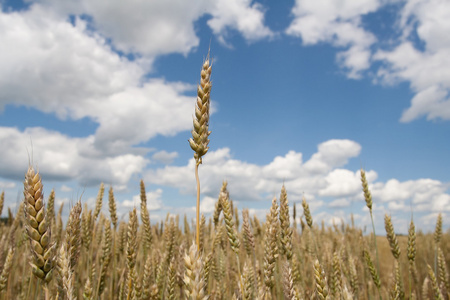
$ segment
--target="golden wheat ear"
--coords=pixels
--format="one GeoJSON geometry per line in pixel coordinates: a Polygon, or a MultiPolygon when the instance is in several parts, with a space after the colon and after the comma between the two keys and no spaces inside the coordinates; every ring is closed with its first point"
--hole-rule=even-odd
{"type": "Polygon", "coordinates": [[[49,282],[52,278],[54,252],[51,243],[51,237],[49,223],[46,216],[43,198],[43,187],[40,175],[35,172],[34,168],[30,166],[25,176],[24,187],[24,208],[26,223],[26,231],[29,238],[32,257],[30,264],[34,275],[45,282],[49,282]]]}
{"type": "Polygon", "coordinates": [[[206,154],[208,150],[209,139],[208,138],[211,132],[209,130],[210,101],[210,95],[212,84],[210,79],[212,67],[210,63],[209,54],[202,66],[200,83],[197,89],[197,97],[195,111],[195,116],[193,120],[193,129],[191,132],[193,137],[189,139],[189,143],[194,152],[194,157],[198,165],[202,163],[202,156],[206,154]]]}

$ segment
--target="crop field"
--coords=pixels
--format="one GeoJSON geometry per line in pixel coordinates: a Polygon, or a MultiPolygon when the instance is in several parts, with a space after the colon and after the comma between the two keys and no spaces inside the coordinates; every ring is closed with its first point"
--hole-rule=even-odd
{"type": "MultiPolygon", "coordinates": [[[[0,299],[203,299],[450,299],[450,232],[443,229],[441,214],[436,218],[435,232],[423,234],[411,218],[408,236],[397,236],[391,217],[386,213],[384,220],[374,220],[372,214],[372,198],[364,170],[361,170],[361,190],[374,228],[367,234],[353,222],[336,224],[329,226],[315,222],[306,198],[300,203],[289,203],[289,190],[281,185],[279,197],[274,198],[264,220],[251,215],[247,209],[238,210],[229,195],[229,187],[225,181],[218,195],[214,212],[211,216],[202,215],[199,208],[200,190],[199,167],[202,163],[202,157],[207,154],[210,131],[208,131],[211,65],[207,58],[202,67],[190,144],[196,161],[195,174],[197,181],[197,218],[190,220],[184,215],[168,215],[163,222],[153,223],[147,207],[145,183],[141,181],[140,205],[129,212],[127,221],[118,219],[113,187],[100,185],[95,207],[89,207],[80,200],[71,205],[67,222],[62,219],[63,206],[55,208],[55,191],[44,197],[45,174],[40,174],[32,165],[24,173],[23,200],[15,213],[8,209],[8,216],[0,224],[0,299]],[[375,222],[384,222],[385,232],[375,232],[375,222]],[[104,213],[103,207],[108,207],[109,214],[104,213]]],[[[0,216],[2,212],[5,196],[2,192],[0,200],[0,216]]]]}
{"type": "Polygon", "coordinates": [[[265,221],[249,215],[248,210],[238,211],[229,198],[226,182],[222,187],[213,216],[207,219],[202,215],[200,222],[200,250],[195,243],[195,225],[184,216],[168,217],[160,224],[151,224],[146,205],[145,186],[141,181],[141,206],[129,213],[129,222],[118,222],[115,209],[116,202],[112,187],[106,194],[103,184],[99,190],[96,207],[90,210],[79,202],[71,207],[69,220],[64,225],[61,217],[62,207],[55,213],[54,200],[56,195],[52,192],[43,207],[41,177],[30,168],[25,179],[25,201],[15,216],[11,213],[6,221],[0,225],[0,299],[125,299],[367,299],[449,299],[449,286],[450,234],[442,231],[442,219],[438,217],[435,234],[417,233],[412,220],[408,236],[397,236],[389,217],[385,219],[387,236],[363,235],[362,230],[353,224],[341,224],[329,227],[314,223],[314,217],[309,214],[307,201],[289,216],[288,192],[282,187],[279,199],[274,199],[265,221]],[[110,215],[101,214],[101,205],[108,205],[110,215]],[[291,223],[292,217],[300,221],[301,227],[291,223]]]}

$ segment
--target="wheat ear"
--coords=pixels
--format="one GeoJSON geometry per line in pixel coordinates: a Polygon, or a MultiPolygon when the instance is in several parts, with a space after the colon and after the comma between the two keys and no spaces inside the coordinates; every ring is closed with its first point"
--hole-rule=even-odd
{"type": "Polygon", "coordinates": [[[67,225],[65,237],[65,248],[67,252],[69,259],[69,263],[70,271],[73,273],[79,257],[80,252],[81,240],[81,221],[80,216],[82,209],[81,202],[77,202],[72,208],[69,215],[69,219],[67,225]]]}
{"type": "Polygon", "coordinates": [[[0,195],[0,216],[1,216],[4,204],[5,194],[3,190],[2,193],[0,195]]]}
{"type": "Polygon", "coordinates": [[[341,264],[341,259],[338,252],[334,252],[333,254],[332,265],[332,269],[331,280],[330,284],[331,296],[338,298],[341,298],[342,286],[341,264]]]}
{"type": "Polygon", "coordinates": [[[34,275],[40,279],[47,283],[52,279],[53,261],[53,248],[50,243],[51,239],[50,229],[48,221],[46,217],[43,199],[43,186],[39,173],[35,173],[34,169],[30,166],[25,176],[24,187],[24,206],[26,221],[26,229],[30,242],[32,258],[31,266],[34,275]]]}
{"type": "Polygon", "coordinates": [[[147,204],[147,199],[144,181],[142,179],[140,182],[140,189],[141,211],[141,218],[144,229],[144,246],[145,252],[150,249],[151,243],[152,245],[152,236],[150,219],[150,215],[148,211],[147,204]]]}
{"type": "Polygon", "coordinates": [[[76,299],[75,296],[75,292],[73,276],[73,272],[71,271],[70,264],[70,260],[68,252],[66,250],[64,245],[62,245],[59,252],[58,266],[59,272],[62,278],[64,289],[66,293],[67,297],[67,299],[71,300],[76,299]]]}
{"type": "Polygon", "coordinates": [[[307,203],[305,198],[303,195],[302,200],[302,205],[304,210],[304,214],[307,224],[310,229],[312,229],[313,224],[313,220],[311,215],[308,203],[307,203]]]}
{"type": "Polygon", "coordinates": [[[200,249],[199,232],[200,234],[200,183],[198,173],[198,167],[202,162],[202,157],[207,153],[208,149],[210,131],[209,130],[210,101],[211,83],[211,79],[210,81],[212,67],[209,60],[209,53],[203,64],[201,72],[201,79],[197,89],[197,97],[195,111],[195,116],[193,120],[193,129],[191,132],[193,137],[189,139],[190,146],[194,151],[194,157],[196,162],[195,167],[195,174],[197,185],[197,195],[196,218],[196,238],[197,248],[200,249]]]}
{"type": "Polygon", "coordinates": [[[128,291],[127,300],[131,300],[131,295],[134,289],[136,282],[135,266],[137,253],[136,254],[137,244],[137,237],[138,223],[136,209],[135,207],[129,214],[128,232],[127,249],[128,285],[128,291]]]}
{"type": "Polygon", "coordinates": [[[292,249],[292,228],[290,227],[290,223],[289,206],[288,201],[287,192],[283,184],[281,191],[280,198],[280,207],[279,216],[281,228],[281,237],[282,253],[286,255],[287,259],[290,260],[293,254],[292,249]]]}
{"type": "Polygon", "coordinates": [[[8,281],[8,278],[12,268],[12,265],[15,252],[15,248],[11,247],[8,250],[8,252],[5,263],[1,272],[0,277],[0,292],[6,289],[8,281]]]}
{"type": "Polygon", "coordinates": [[[434,295],[434,299],[438,300],[442,300],[444,299],[439,288],[437,280],[435,274],[432,269],[430,265],[427,265],[428,269],[428,273],[433,289],[434,295]]]}
{"type": "Polygon", "coordinates": [[[185,272],[183,280],[186,287],[185,291],[186,299],[193,300],[207,300],[208,298],[205,293],[204,281],[203,266],[202,258],[195,244],[192,244],[190,248],[189,247],[189,252],[185,254],[184,258],[185,268],[185,272]]]}
{"type": "Polygon", "coordinates": [[[379,275],[376,268],[374,266],[371,257],[369,253],[365,248],[363,251],[363,255],[367,266],[371,275],[373,281],[378,290],[379,296],[380,294],[381,283],[380,280],[379,275]]]}
{"type": "Polygon", "coordinates": [[[99,298],[104,290],[107,272],[111,258],[112,250],[112,242],[111,227],[111,223],[109,220],[105,220],[104,227],[105,227],[102,248],[102,255],[100,261],[101,266],[99,280],[97,290],[97,295],[99,298]]]}
{"type": "Polygon", "coordinates": [[[326,279],[324,273],[324,272],[318,260],[316,259],[314,263],[314,275],[316,288],[316,292],[318,299],[325,300],[325,299],[329,299],[328,294],[328,288],[326,283],[326,279]]]}
{"type": "MultiPolygon", "coordinates": [[[[47,211],[48,219],[51,224],[53,224],[55,220],[55,210],[54,205],[55,197],[55,193],[54,189],[52,189],[48,198],[47,207],[47,211]]],[[[0,213],[1,215],[1,210],[0,213]]]]}
{"type": "Polygon", "coordinates": [[[386,214],[385,217],[385,224],[386,236],[389,242],[390,247],[393,255],[396,260],[398,260],[401,253],[401,251],[399,247],[398,240],[395,233],[392,221],[390,216],[386,214]]]}
{"type": "Polygon", "coordinates": [[[411,220],[408,232],[407,251],[407,256],[409,263],[409,281],[410,299],[412,296],[412,280],[414,276],[415,278],[415,267],[416,245],[416,239],[415,226],[412,218],[411,220]]]}
{"type": "Polygon", "coordinates": [[[97,195],[95,208],[94,213],[94,224],[96,220],[101,211],[104,194],[104,186],[103,181],[100,185],[99,191],[97,195]]]}
{"type": "Polygon", "coordinates": [[[434,272],[437,273],[437,259],[438,255],[437,251],[442,235],[442,215],[440,212],[437,218],[435,230],[434,234],[435,248],[435,253],[434,268],[434,272]]]}
{"type": "Polygon", "coordinates": [[[114,229],[114,233],[116,231],[117,227],[118,219],[116,211],[116,205],[115,201],[114,192],[112,186],[111,186],[109,190],[109,198],[108,196],[109,204],[109,209],[111,221],[113,225],[114,229]]]}
{"type": "Polygon", "coordinates": [[[290,266],[290,262],[288,260],[285,264],[283,275],[283,287],[285,299],[290,300],[298,300],[295,293],[293,278],[292,274],[292,270],[290,266]]]}
{"type": "MultiPolygon", "coordinates": [[[[367,182],[365,171],[361,168],[360,172],[361,176],[361,180],[363,192],[366,204],[366,205],[369,209],[371,220],[372,225],[374,242],[376,257],[377,265],[377,269],[378,273],[380,272],[379,253],[378,255],[377,239],[374,222],[372,210],[372,204],[373,206],[372,198],[368,185],[368,180],[367,182]]],[[[381,296],[380,294],[380,298],[381,300],[381,296]]]]}

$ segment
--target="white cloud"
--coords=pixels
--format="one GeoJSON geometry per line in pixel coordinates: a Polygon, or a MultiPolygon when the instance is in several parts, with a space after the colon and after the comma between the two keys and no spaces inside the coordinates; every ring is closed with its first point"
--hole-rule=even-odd
{"type": "Polygon", "coordinates": [[[99,124],[94,140],[95,147],[104,153],[113,155],[122,154],[130,150],[130,146],[146,141],[158,135],[174,135],[191,127],[194,98],[183,94],[195,90],[195,86],[177,82],[167,82],[161,79],[144,80],[145,68],[137,61],[131,62],[114,52],[103,38],[86,30],[86,21],[75,19],[75,27],[64,18],[54,14],[38,5],[33,5],[29,11],[9,13],[0,12],[0,29],[3,33],[0,37],[0,109],[9,104],[28,106],[47,113],[53,113],[62,119],[70,118],[75,119],[88,118],[99,124]]]}
{"type": "MultiPolygon", "coordinates": [[[[360,151],[360,145],[350,140],[330,140],[319,145],[318,150],[308,161],[302,163],[302,154],[291,150],[284,156],[275,157],[269,164],[261,166],[240,161],[232,158],[228,147],[208,152],[199,170],[201,181],[202,194],[214,198],[220,189],[223,180],[227,180],[230,187],[230,197],[238,201],[255,200],[271,200],[273,196],[279,194],[282,183],[285,182],[291,201],[298,201],[304,193],[308,200],[314,200],[319,190],[326,189],[329,184],[325,179],[328,173],[334,169],[347,163],[349,159],[358,155],[360,151]]],[[[146,175],[147,180],[154,183],[179,188],[183,193],[194,194],[196,190],[194,171],[195,162],[192,158],[186,166],[169,166],[155,170],[149,170],[146,175]]]]}
{"type": "Polygon", "coordinates": [[[347,76],[351,78],[361,78],[363,71],[368,69],[376,62],[382,62],[382,66],[378,68],[374,82],[381,82],[387,84],[393,84],[403,81],[409,82],[412,90],[416,94],[411,101],[411,106],[403,112],[400,122],[410,122],[424,116],[429,120],[441,119],[450,120],[450,51],[450,2],[438,0],[407,0],[401,7],[393,30],[401,34],[391,40],[378,42],[377,38],[367,29],[363,26],[361,18],[369,13],[377,13],[382,6],[392,4],[392,2],[377,0],[354,1],[350,0],[341,1],[323,0],[318,1],[306,0],[296,0],[292,13],[294,19],[285,32],[289,35],[301,37],[304,45],[315,45],[322,42],[330,43],[335,47],[345,49],[337,54],[337,61],[340,66],[348,71],[347,76]],[[383,49],[384,45],[389,45],[390,49],[383,49]]]}
{"type": "Polygon", "coordinates": [[[61,181],[75,179],[82,185],[89,185],[107,182],[114,184],[119,188],[127,184],[133,174],[141,173],[148,161],[143,156],[131,153],[111,156],[99,156],[94,149],[92,136],[85,138],[72,138],[59,133],[41,128],[29,128],[22,132],[15,128],[0,127],[0,142],[3,146],[0,150],[0,176],[18,179],[23,177],[28,167],[28,159],[31,154],[31,162],[37,163],[37,167],[47,178],[61,181]],[[33,144],[31,148],[30,139],[33,144]]]}
{"type": "Polygon", "coordinates": [[[156,152],[152,155],[152,159],[160,162],[166,164],[170,164],[172,163],[174,159],[178,157],[178,153],[176,152],[168,152],[164,150],[156,152]]]}
{"type": "MultiPolygon", "coordinates": [[[[320,144],[317,151],[310,159],[303,162],[301,153],[290,151],[285,155],[276,157],[266,165],[251,164],[232,157],[228,148],[208,152],[200,168],[201,192],[202,196],[201,211],[211,213],[223,180],[227,180],[230,196],[241,207],[249,206],[252,201],[264,202],[269,208],[272,197],[279,195],[281,187],[285,183],[290,203],[299,202],[304,195],[312,211],[316,223],[324,219],[328,224],[331,219],[337,221],[342,219],[349,223],[348,208],[361,210],[363,217],[360,221],[369,226],[371,222],[363,196],[360,175],[360,170],[350,170],[343,168],[352,157],[359,155],[362,147],[353,141],[347,140],[331,140],[320,144]]],[[[403,214],[410,214],[412,202],[414,212],[419,214],[432,211],[448,211],[450,206],[449,184],[430,179],[421,179],[402,181],[391,179],[385,182],[377,181],[377,172],[367,169],[366,175],[372,195],[374,218],[382,220],[384,214],[394,212],[398,219],[397,226],[407,224],[402,220],[403,214]]],[[[196,189],[194,171],[195,162],[191,158],[185,166],[168,166],[154,170],[148,170],[144,176],[147,180],[156,184],[179,189],[183,193],[195,197],[196,189]]],[[[257,213],[263,217],[268,212],[268,208],[257,213]]],[[[302,208],[298,206],[298,215],[302,215],[302,208]]],[[[399,232],[404,232],[406,227],[399,227],[399,232]]],[[[383,230],[382,224],[378,224],[378,230],[383,230]]]]}
{"type": "Polygon", "coordinates": [[[322,196],[343,197],[356,194],[361,191],[361,186],[360,171],[354,172],[344,169],[335,169],[328,174],[325,178],[327,184],[326,188],[322,189],[319,194],[322,196]]]}
{"type": "Polygon", "coordinates": [[[312,173],[324,173],[329,172],[333,168],[345,165],[348,161],[348,159],[354,157],[358,156],[361,150],[361,146],[357,143],[353,141],[347,140],[330,140],[320,144],[318,147],[318,152],[314,154],[310,160],[305,163],[305,168],[312,173]]]}
{"type": "Polygon", "coordinates": [[[100,125],[96,133],[96,145],[106,150],[106,148],[121,149],[125,147],[149,140],[159,134],[167,136],[172,136],[182,131],[189,130],[192,126],[192,117],[194,98],[181,95],[194,87],[180,83],[168,83],[158,79],[154,79],[145,84],[141,87],[132,87],[114,95],[102,102],[98,102],[92,105],[90,109],[90,114],[99,121],[100,125]]]}
{"type": "Polygon", "coordinates": [[[200,204],[200,210],[201,212],[206,214],[211,213],[215,210],[215,203],[217,202],[217,198],[210,197],[206,196],[205,198],[204,196],[200,204]]]}
{"type": "MultiPolygon", "coordinates": [[[[157,189],[146,192],[147,204],[147,209],[151,211],[155,211],[159,210],[163,207],[161,197],[162,199],[163,190],[159,188],[157,189]]],[[[140,199],[140,195],[134,195],[131,200],[125,200],[121,202],[121,206],[127,208],[131,208],[135,207],[139,208],[141,200],[140,199]]]]}
{"type": "Polygon", "coordinates": [[[199,40],[195,24],[201,17],[208,16],[208,24],[221,41],[225,42],[225,37],[230,29],[235,30],[244,36],[248,41],[252,41],[272,36],[274,34],[264,24],[264,9],[261,5],[250,0],[236,0],[228,1],[220,0],[208,1],[202,0],[193,2],[180,0],[152,1],[134,1],[132,5],[127,2],[116,0],[107,1],[103,0],[82,0],[75,3],[69,0],[39,0],[34,2],[44,5],[47,10],[56,11],[60,16],[77,15],[88,15],[92,20],[93,27],[104,36],[109,38],[116,48],[126,53],[136,53],[152,58],[156,56],[172,53],[180,53],[186,55],[198,46],[199,40]]]}
{"type": "Polygon", "coordinates": [[[446,198],[439,198],[445,195],[449,195],[445,193],[449,188],[449,183],[443,183],[437,180],[427,179],[410,180],[402,182],[392,178],[385,183],[380,182],[373,185],[372,190],[372,196],[377,201],[389,202],[394,201],[407,201],[411,200],[414,205],[425,203],[429,206],[425,209],[433,209],[433,203],[444,200],[446,198]]]}
{"type": "Polygon", "coordinates": [[[70,187],[66,185],[62,185],[60,188],[61,191],[64,192],[71,192],[73,189],[70,187]]]}
{"type": "Polygon", "coordinates": [[[285,31],[289,35],[301,37],[304,45],[314,45],[322,42],[326,42],[330,43],[336,47],[348,49],[338,53],[337,58],[339,64],[349,71],[347,75],[351,78],[360,78],[362,72],[370,67],[370,59],[371,55],[370,48],[376,41],[375,36],[364,29],[361,23],[361,16],[377,10],[381,6],[381,1],[375,0],[354,1],[350,0],[341,1],[325,0],[316,1],[310,0],[296,0],[296,1],[291,13],[295,17],[290,25],[285,31]]]}
{"type": "MultiPolygon", "coordinates": [[[[434,229],[436,225],[436,221],[439,214],[439,212],[435,212],[423,216],[420,218],[420,222],[430,229],[434,230],[434,229]]],[[[443,224],[443,228],[445,228],[449,225],[448,224],[446,221],[448,216],[448,214],[444,213],[440,213],[442,214],[443,224]]]]}
{"type": "Polygon", "coordinates": [[[450,117],[450,103],[449,99],[450,83],[450,57],[446,54],[450,51],[450,47],[433,52],[426,51],[422,52],[414,48],[411,42],[405,42],[391,51],[379,51],[373,58],[386,62],[386,66],[378,71],[378,76],[382,79],[384,83],[389,83],[401,81],[409,81],[413,90],[416,94],[411,101],[411,105],[403,114],[401,118],[401,122],[409,122],[425,115],[430,120],[439,118],[448,120],[450,117]]]}
{"type": "Polygon", "coordinates": [[[401,17],[398,27],[403,33],[402,39],[397,47],[392,50],[386,51],[379,50],[373,58],[386,64],[378,72],[378,76],[386,83],[402,81],[410,82],[411,88],[416,94],[411,101],[411,106],[402,114],[401,122],[409,122],[424,116],[429,120],[439,119],[450,120],[450,100],[449,96],[450,86],[450,41],[448,33],[450,29],[450,3],[446,1],[434,0],[409,0],[404,6],[401,12],[401,17]],[[419,48],[419,42],[424,46],[419,48]]]}
{"type": "Polygon", "coordinates": [[[331,202],[330,202],[328,206],[332,208],[344,208],[350,206],[351,202],[347,199],[345,198],[339,198],[341,199],[337,199],[331,202]]]}
{"type": "Polygon", "coordinates": [[[16,187],[16,183],[15,182],[1,181],[0,182],[0,189],[12,189],[16,187]]]}
{"type": "Polygon", "coordinates": [[[44,112],[54,112],[62,118],[70,117],[77,118],[85,116],[86,106],[99,99],[103,99],[117,92],[122,91],[126,86],[138,84],[143,71],[140,67],[121,58],[110,50],[104,39],[94,34],[86,35],[86,23],[78,18],[75,26],[35,4],[30,10],[22,13],[0,13],[0,28],[3,32],[0,36],[0,50],[2,54],[0,58],[0,105],[3,106],[13,101],[15,105],[23,105],[32,106],[44,112]]]}
{"type": "Polygon", "coordinates": [[[274,33],[269,28],[264,25],[264,9],[262,5],[251,0],[217,0],[212,2],[214,6],[210,13],[214,17],[207,22],[215,34],[219,36],[219,40],[226,44],[226,37],[228,29],[233,29],[239,32],[249,41],[253,41],[274,36],[274,33]]]}

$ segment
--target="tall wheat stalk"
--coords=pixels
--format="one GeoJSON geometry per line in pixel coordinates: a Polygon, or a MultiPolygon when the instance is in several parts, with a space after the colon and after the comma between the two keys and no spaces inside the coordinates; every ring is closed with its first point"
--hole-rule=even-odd
{"type": "Polygon", "coordinates": [[[196,162],[195,167],[195,174],[197,186],[196,224],[196,239],[197,249],[200,249],[200,238],[199,240],[200,232],[200,183],[198,173],[198,168],[202,161],[202,157],[207,153],[208,149],[209,140],[208,138],[211,132],[209,130],[209,119],[210,99],[211,83],[210,79],[211,73],[211,67],[209,59],[209,52],[208,55],[202,66],[200,83],[197,90],[197,98],[195,110],[195,116],[193,120],[193,130],[191,131],[193,138],[189,139],[190,147],[195,151],[194,156],[196,162]]]}
{"type": "MultiPolygon", "coordinates": [[[[378,274],[380,274],[380,267],[378,250],[377,243],[377,239],[374,222],[373,218],[372,207],[373,203],[372,201],[372,197],[369,189],[368,184],[365,173],[365,171],[361,168],[360,172],[361,174],[361,180],[365,201],[370,213],[371,220],[373,231],[374,239],[374,243],[376,255],[377,267],[378,274]]],[[[381,295],[380,298],[381,300],[381,295]]]]}

